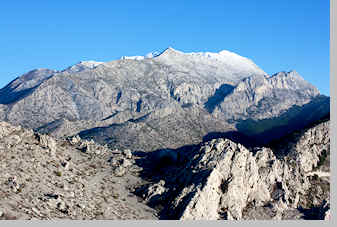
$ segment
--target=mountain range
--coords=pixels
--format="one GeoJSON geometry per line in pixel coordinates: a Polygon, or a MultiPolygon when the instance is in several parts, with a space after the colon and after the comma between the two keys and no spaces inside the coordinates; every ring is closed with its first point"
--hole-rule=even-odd
{"type": "Polygon", "coordinates": [[[218,53],[205,52],[185,53],[170,47],[160,53],[153,53],[143,56],[123,57],[119,60],[107,62],[84,61],[60,71],[45,69],[36,69],[17,78],[0,90],[0,120],[30,128],[38,132],[45,133],[58,137],[79,136],[86,139],[92,139],[102,144],[107,144],[112,147],[149,151],[166,148],[174,149],[186,145],[195,144],[215,138],[226,137],[248,146],[262,145],[313,122],[329,114],[330,110],[330,98],[320,94],[316,88],[301,77],[296,71],[284,72],[268,75],[249,59],[225,50],[218,53]]]}

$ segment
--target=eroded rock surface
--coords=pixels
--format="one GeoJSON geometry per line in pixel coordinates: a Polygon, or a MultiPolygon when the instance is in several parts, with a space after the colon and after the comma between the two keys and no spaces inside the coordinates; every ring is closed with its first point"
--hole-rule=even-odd
{"type": "Polygon", "coordinates": [[[13,126],[5,122],[0,122],[0,211],[0,219],[133,219],[157,219],[155,211],[138,200],[135,195],[130,192],[129,187],[142,184],[142,180],[138,175],[139,170],[130,168],[132,161],[129,151],[113,151],[104,146],[98,145],[91,141],[81,140],[77,137],[66,140],[55,139],[49,136],[37,133],[20,127],[13,126]],[[111,163],[122,160],[121,165],[124,169],[123,177],[115,176],[114,169],[111,163]]]}
{"type": "Polygon", "coordinates": [[[160,150],[150,153],[138,151],[112,149],[76,137],[65,139],[57,139],[17,126],[13,126],[5,122],[0,122],[0,185],[0,219],[148,219],[212,220],[216,219],[241,220],[330,219],[330,151],[329,120],[295,133],[267,147],[257,147],[249,149],[226,138],[216,139],[196,145],[175,149],[160,150]]]}
{"type": "MultiPolygon", "coordinates": [[[[254,219],[324,219],[325,213],[329,208],[330,188],[329,178],[330,174],[329,162],[330,150],[329,121],[291,136],[297,142],[282,141],[282,143],[287,144],[288,154],[280,158],[276,156],[281,150],[262,147],[250,150],[227,139],[218,139],[203,143],[200,149],[192,153],[190,159],[185,166],[181,166],[176,176],[171,181],[166,183],[166,187],[173,196],[163,203],[169,203],[164,211],[166,217],[176,219],[191,219],[195,220],[226,219],[231,220],[254,219]]],[[[154,191],[150,188],[159,184],[150,185],[149,191],[154,191]]],[[[148,200],[154,195],[149,194],[148,200]]],[[[160,191],[165,191],[165,188],[160,191]]]]}

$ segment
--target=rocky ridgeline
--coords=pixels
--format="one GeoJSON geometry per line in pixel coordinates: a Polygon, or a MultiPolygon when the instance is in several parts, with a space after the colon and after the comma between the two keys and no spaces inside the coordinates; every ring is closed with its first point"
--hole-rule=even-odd
{"type": "Polygon", "coordinates": [[[189,154],[189,161],[177,171],[176,176],[170,176],[155,183],[141,189],[139,193],[154,206],[167,204],[161,213],[165,218],[182,219],[207,219],[226,219],[230,220],[257,219],[322,219],[330,217],[330,185],[329,181],[330,171],[330,153],[329,122],[324,122],[310,129],[292,136],[293,142],[281,141],[289,152],[280,159],[276,155],[282,150],[266,148],[255,148],[251,152],[243,146],[226,139],[217,139],[204,143],[199,149],[189,154]]]}
{"type": "Polygon", "coordinates": [[[159,150],[151,153],[127,150],[112,150],[91,141],[81,140],[78,136],[67,139],[57,139],[0,121],[0,185],[0,219],[169,219],[194,220],[204,219],[208,220],[219,219],[231,220],[280,219],[330,219],[330,151],[329,120],[308,129],[296,133],[282,139],[269,147],[254,148],[249,150],[240,144],[235,143],[228,139],[216,139],[197,145],[174,150],[159,150]]]}
{"type": "Polygon", "coordinates": [[[154,210],[139,202],[137,198],[129,192],[128,187],[139,184],[141,180],[137,175],[140,169],[132,166],[133,158],[130,151],[113,151],[104,146],[98,145],[91,141],[84,141],[77,137],[67,140],[56,140],[46,135],[35,133],[31,130],[13,126],[4,122],[0,122],[0,186],[0,219],[112,219],[156,219],[154,210]]]}

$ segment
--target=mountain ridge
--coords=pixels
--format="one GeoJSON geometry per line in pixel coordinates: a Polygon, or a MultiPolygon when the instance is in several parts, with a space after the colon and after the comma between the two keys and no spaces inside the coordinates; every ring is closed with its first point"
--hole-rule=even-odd
{"type": "MultiPolygon", "coordinates": [[[[158,150],[159,141],[172,141],[172,147],[178,147],[187,144],[197,143],[210,132],[225,133],[231,131],[237,131],[248,135],[244,128],[238,128],[242,122],[249,120],[253,122],[269,119],[276,119],[274,127],[282,126],[283,122],[278,123],[276,118],[296,106],[301,107],[311,102],[320,95],[318,90],[314,86],[307,82],[295,71],[277,73],[270,76],[248,59],[228,51],[221,51],[217,53],[204,52],[184,53],[168,47],[166,50],[152,58],[115,60],[108,62],[97,62],[91,61],[81,62],[61,71],[46,71],[40,75],[36,75],[36,80],[27,94],[21,95],[14,86],[10,91],[6,87],[0,90],[1,100],[11,100],[10,104],[2,102],[0,108],[0,118],[14,124],[59,136],[73,136],[75,132],[84,135],[91,135],[90,129],[99,135],[106,134],[94,128],[107,129],[112,127],[119,128],[116,133],[104,135],[113,142],[122,135],[127,136],[127,132],[134,136],[136,141],[141,141],[141,138],[148,138],[149,129],[159,132],[149,147],[158,150]],[[181,133],[181,139],[174,141],[164,138],[176,138],[175,133],[178,129],[181,133]],[[184,119],[189,119],[189,124],[184,123],[184,119]]],[[[302,120],[308,123],[319,118],[330,111],[330,107],[326,104],[329,98],[321,95],[321,111],[315,116],[302,120]]],[[[140,147],[136,142],[132,144],[123,140],[125,144],[115,143],[109,145],[140,147]]],[[[288,120],[297,119],[293,112],[288,120]]],[[[37,73],[30,72],[32,78],[37,73]]],[[[22,86],[30,81],[22,81],[22,86]]],[[[100,140],[98,136],[92,135],[95,139],[100,140]]],[[[146,147],[145,143],[142,148],[146,147]]]]}

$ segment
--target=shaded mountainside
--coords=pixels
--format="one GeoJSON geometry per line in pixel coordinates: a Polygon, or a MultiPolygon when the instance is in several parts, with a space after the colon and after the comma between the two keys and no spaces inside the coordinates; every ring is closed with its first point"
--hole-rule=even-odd
{"type": "Polygon", "coordinates": [[[168,47],[164,52],[143,57],[137,56],[109,62],[81,62],[62,71],[39,70],[31,72],[17,79],[0,91],[0,119],[58,137],[72,136],[78,134],[85,139],[92,138],[102,144],[108,144],[112,147],[139,149],[149,151],[161,148],[175,148],[185,145],[199,143],[204,139],[220,135],[230,135],[243,144],[259,145],[307,125],[330,112],[329,97],[320,95],[318,90],[306,81],[295,71],[278,73],[270,76],[248,59],[227,51],[216,53],[184,53],[168,47]]]}
{"type": "MultiPolygon", "coordinates": [[[[329,117],[330,113],[329,107],[330,105],[330,99],[321,95],[319,95],[314,98],[308,103],[301,106],[294,105],[283,113],[276,117],[259,120],[255,120],[251,118],[244,120],[239,121],[236,125],[237,130],[251,139],[258,142],[251,144],[255,146],[258,145],[264,145],[291,132],[302,129],[316,122],[325,117],[329,117]]],[[[246,143],[243,139],[242,144],[246,143]]]]}
{"type": "Polygon", "coordinates": [[[131,151],[127,149],[113,150],[90,141],[82,140],[77,136],[69,139],[57,139],[17,126],[13,126],[5,122],[0,122],[0,156],[1,160],[0,193],[0,220],[9,219],[156,219],[204,220],[221,219],[235,220],[325,219],[330,219],[330,152],[329,121],[323,121],[310,128],[288,135],[268,148],[264,147],[247,148],[226,138],[215,139],[198,145],[184,146],[177,149],[162,149],[151,152],[131,151]]]}
{"type": "Polygon", "coordinates": [[[107,127],[99,128],[95,128],[79,132],[79,137],[86,139],[93,139],[102,144],[107,144],[112,147],[136,149],[144,151],[151,151],[163,148],[168,148],[172,149],[191,144],[199,144],[204,136],[213,131],[232,131],[236,129],[225,122],[213,118],[203,109],[196,107],[181,107],[178,104],[172,112],[172,107],[155,111],[141,118],[128,120],[127,122],[120,124],[114,124],[107,127]]]}
{"type": "Polygon", "coordinates": [[[57,72],[56,71],[47,69],[36,69],[38,70],[33,70],[17,78],[11,82],[6,86],[0,90],[0,104],[10,104],[18,101],[24,98],[30,94],[44,81],[51,77],[53,73],[57,72]]]}

